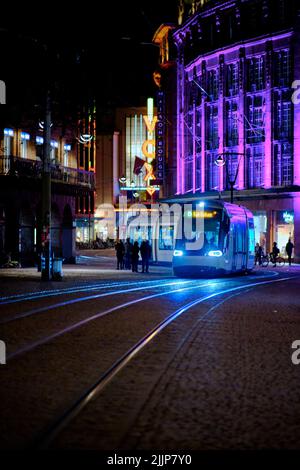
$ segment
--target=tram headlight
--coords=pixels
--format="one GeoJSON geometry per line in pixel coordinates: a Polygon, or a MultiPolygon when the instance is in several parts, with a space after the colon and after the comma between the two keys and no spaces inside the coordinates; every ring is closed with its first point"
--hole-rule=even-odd
{"type": "Polygon", "coordinates": [[[208,252],[208,256],[213,257],[221,257],[222,255],[222,251],[218,250],[213,250],[208,252]]]}
{"type": "Polygon", "coordinates": [[[175,257],[183,256],[183,251],[181,250],[174,250],[173,255],[175,257]]]}

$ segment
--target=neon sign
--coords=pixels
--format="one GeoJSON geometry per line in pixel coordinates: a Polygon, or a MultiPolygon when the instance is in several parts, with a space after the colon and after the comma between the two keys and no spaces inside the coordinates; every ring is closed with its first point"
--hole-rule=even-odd
{"type": "Polygon", "coordinates": [[[157,131],[156,154],[157,163],[156,167],[156,175],[158,182],[162,185],[164,177],[164,172],[165,138],[165,96],[163,91],[159,90],[157,94],[157,113],[158,117],[157,122],[157,131]]]}

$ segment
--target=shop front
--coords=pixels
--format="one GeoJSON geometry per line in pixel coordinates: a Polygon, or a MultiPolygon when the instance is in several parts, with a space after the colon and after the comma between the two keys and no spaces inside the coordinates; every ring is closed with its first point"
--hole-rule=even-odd
{"type": "Polygon", "coordinates": [[[81,218],[77,218],[76,221],[76,245],[80,247],[80,246],[84,245],[87,247],[91,244],[94,239],[93,232],[94,234],[94,221],[92,217],[85,217],[81,218]]]}
{"type": "Polygon", "coordinates": [[[286,254],[285,249],[287,243],[290,238],[293,244],[294,242],[294,211],[287,210],[285,211],[276,211],[275,237],[274,237],[281,254],[284,255],[286,254]]]}

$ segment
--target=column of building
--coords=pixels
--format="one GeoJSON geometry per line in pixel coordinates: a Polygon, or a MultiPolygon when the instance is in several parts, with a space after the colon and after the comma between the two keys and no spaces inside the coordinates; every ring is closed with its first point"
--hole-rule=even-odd
{"type": "Polygon", "coordinates": [[[239,84],[238,114],[238,147],[239,159],[240,163],[239,168],[239,172],[237,181],[238,187],[240,190],[245,188],[245,163],[246,159],[245,132],[245,114],[246,84],[245,61],[245,49],[240,47],[239,54],[238,68],[239,84]]]}
{"type": "MultiPolygon", "coordinates": [[[[218,138],[219,142],[218,151],[219,155],[224,155],[224,68],[225,70],[224,61],[224,56],[222,53],[219,57],[219,84],[218,89],[219,87],[218,104],[218,138]]],[[[224,175],[224,167],[220,166],[219,169],[219,191],[223,191],[224,187],[224,175]]]]}

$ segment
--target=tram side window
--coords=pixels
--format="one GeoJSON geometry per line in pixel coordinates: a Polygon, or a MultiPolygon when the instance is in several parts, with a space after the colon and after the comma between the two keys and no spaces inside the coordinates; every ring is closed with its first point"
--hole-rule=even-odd
{"type": "Polygon", "coordinates": [[[253,220],[249,220],[249,252],[252,254],[254,254],[255,250],[255,233],[254,224],[253,220]]]}
{"type": "Polygon", "coordinates": [[[173,250],[174,238],[174,226],[160,226],[159,233],[159,249],[162,250],[173,250]]]}

